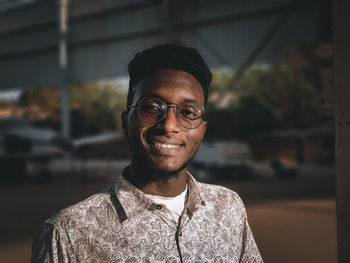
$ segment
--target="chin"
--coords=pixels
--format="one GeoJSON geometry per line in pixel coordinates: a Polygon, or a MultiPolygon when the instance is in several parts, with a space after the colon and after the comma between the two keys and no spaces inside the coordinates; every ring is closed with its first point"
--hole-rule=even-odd
{"type": "Polygon", "coordinates": [[[179,172],[177,170],[173,171],[163,170],[157,170],[155,171],[154,172],[154,176],[152,177],[156,180],[164,180],[173,178],[177,178],[179,176],[179,172]]]}
{"type": "Polygon", "coordinates": [[[148,165],[152,171],[158,174],[166,174],[173,175],[178,174],[185,169],[186,169],[187,165],[187,162],[186,164],[174,166],[162,165],[148,165]]]}
{"type": "Polygon", "coordinates": [[[144,181],[152,181],[172,178],[176,178],[183,171],[184,171],[192,159],[193,157],[188,160],[179,160],[179,158],[175,160],[169,160],[173,158],[163,158],[154,155],[149,151],[147,147],[142,148],[144,149],[136,148],[133,144],[129,144],[132,154],[132,158],[135,164],[139,174],[142,174],[144,181]]]}
{"type": "Polygon", "coordinates": [[[186,169],[188,162],[187,162],[182,165],[173,166],[165,165],[158,165],[154,162],[150,160],[146,161],[145,159],[139,159],[137,163],[138,164],[137,166],[140,174],[143,174],[144,179],[151,181],[164,180],[172,178],[176,178],[180,175],[182,171],[186,169]]]}
{"type": "Polygon", "coordinates": [[[150,165],[153,169],[158,170],[162,170],[171,172],[180,170],[184,167],[183,166],[182,164],[170,164],[164,163],[150,162],[150,165]]]}
{"type": "Polygon", "coordinates": [[[149,165],[153,171],[154,171],[158,174],[162,174],[164,175],[168,174],[170,176],[178,175],[187,168],[188,164],[191,162],[192,158],[189,160],[184,160],[183,162],[175,164],[171,164],[155,165],[149,165]]]}

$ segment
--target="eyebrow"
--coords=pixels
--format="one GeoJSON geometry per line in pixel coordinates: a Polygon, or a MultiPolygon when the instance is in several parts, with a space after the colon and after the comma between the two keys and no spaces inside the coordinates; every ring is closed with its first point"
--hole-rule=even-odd
{"type": "MultiPolygon", "coordinates": [[[[173,103],[168,101],[167,100],[158,94],[152,93],[147,93],[140,96],[139,100],[140,99],[146,97],[153,97],[158,98],[162,100],[167,103],[173,103]]],[[[187,103],[195,103],[201,105],[201,104],[198,100],[192,99],[185,99],[182,103],[186,102],[187,103]]]]}

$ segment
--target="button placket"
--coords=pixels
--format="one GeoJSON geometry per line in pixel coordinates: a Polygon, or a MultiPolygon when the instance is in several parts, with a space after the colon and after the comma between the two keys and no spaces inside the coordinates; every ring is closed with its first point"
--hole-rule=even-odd
{"type": "Polygon", "coordinates": [[[159,204],[154,203],[153,205],[152,203],[152,208],[149,210],[151,210],[161,218],[169,227],[172,226],[177,225],[177,223],[171,213],[167,208],[165,205],[159,204]]]}

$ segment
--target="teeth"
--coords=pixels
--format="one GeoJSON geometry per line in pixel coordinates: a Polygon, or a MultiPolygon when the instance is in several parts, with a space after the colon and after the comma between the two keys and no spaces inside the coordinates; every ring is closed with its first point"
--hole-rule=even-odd
{"type": "Polygon", "coordinates": [[[169,148],[167,149],[176,148],[180,147],[180,145],[172,144],[162,143],[158,142],[154,142],[154,144],[156,147],[169,148]]]}

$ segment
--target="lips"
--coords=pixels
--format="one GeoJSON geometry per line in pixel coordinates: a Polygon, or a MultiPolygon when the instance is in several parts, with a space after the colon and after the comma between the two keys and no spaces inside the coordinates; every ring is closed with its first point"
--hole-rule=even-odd
{"type": "Polygon", "coordinates": [[[171,142],[160,140],[150,139],[152,140],[148,140],[148,144],[149,144],[151,148],[153,153],[164,155],[172,155],[177,154],[180,149],[184,146],[184,144],[175,142],[171,142]]]}
{"type": "Polygon", "coordinates": [[[181,147],[181,145],[180,144],[176,144],[164,143],[158,141],[154,141],[153,144],[156,147],[169,149],[173,149],[181,147]]]}

